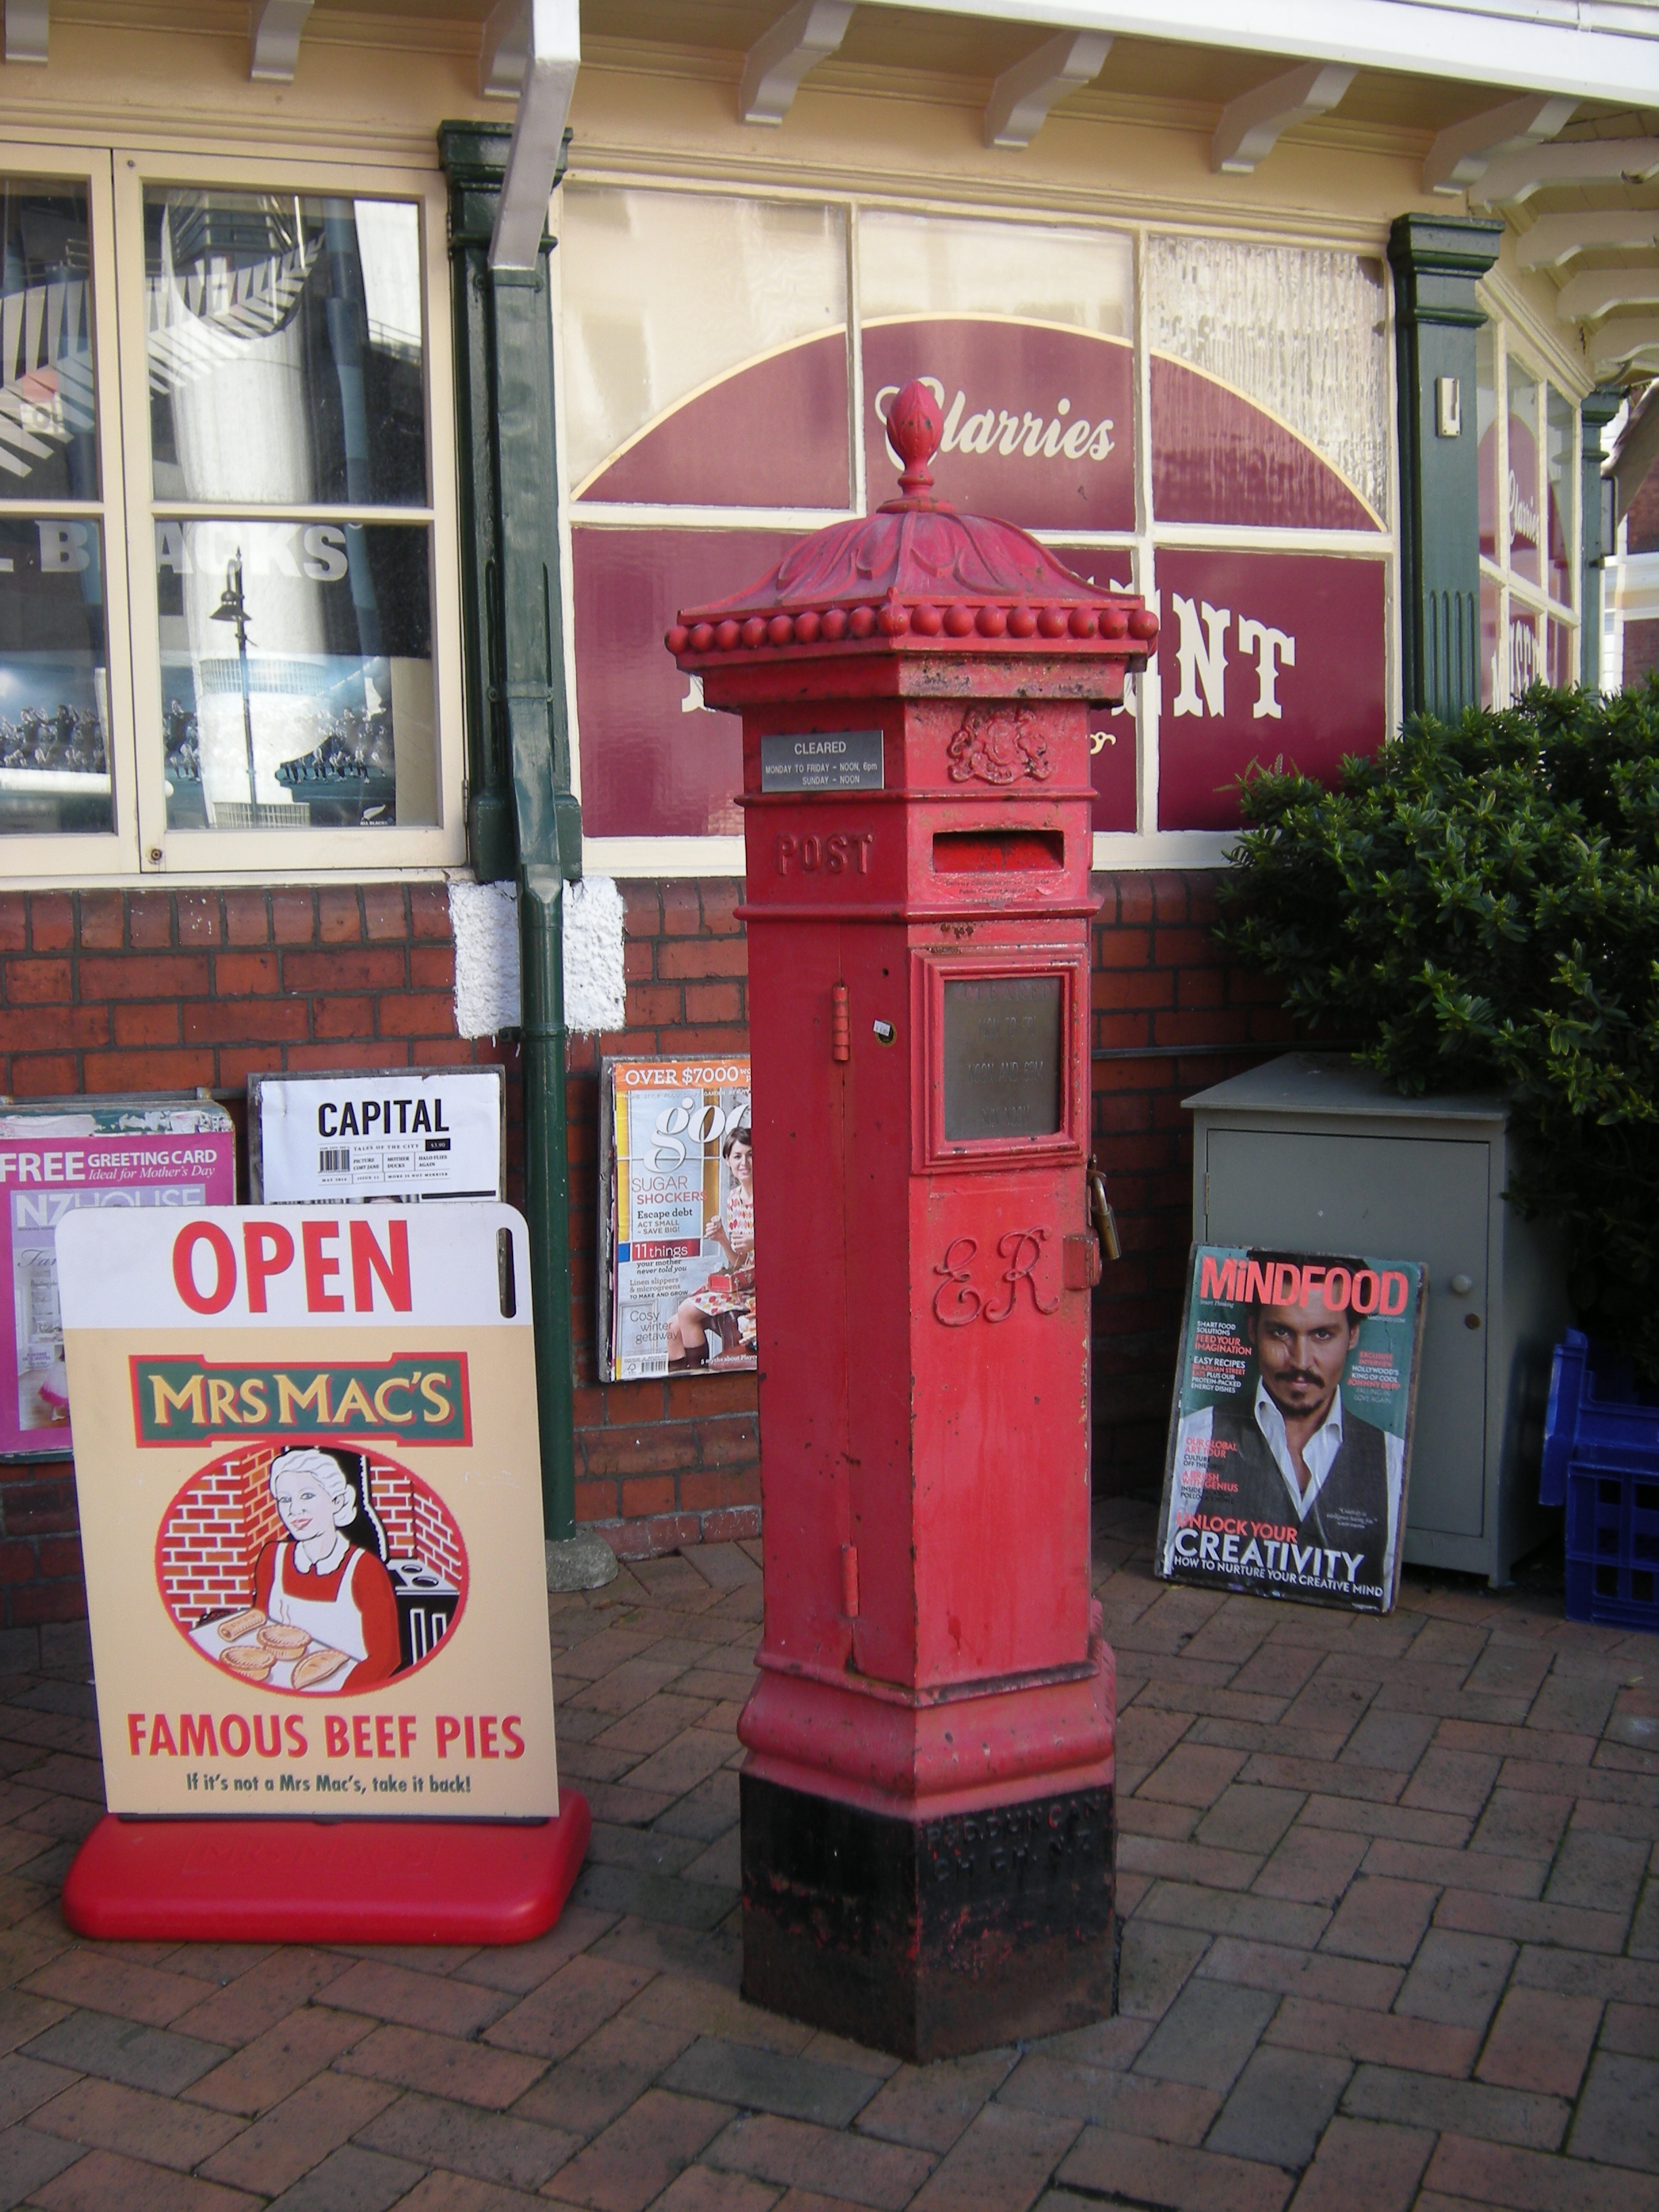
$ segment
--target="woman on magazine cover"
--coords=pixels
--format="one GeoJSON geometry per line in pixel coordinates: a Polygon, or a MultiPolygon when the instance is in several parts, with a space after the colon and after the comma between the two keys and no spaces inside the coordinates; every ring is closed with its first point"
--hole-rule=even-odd
{"type": "Polygon", "coordinates": [[[667,1330],[669,1370],[706,1364],[711,1356],[710,1334],[714,1339],[714,1352],[752,1350],[754,1341],[754,1240],[752,1139],[750,1125],[744,1121],[728,1133],[721,1149],[729,1173],[723,1215],[709,1219],[704,1233],[720,1245],[729,1269],[729,1291],[706,1286],[681,1303],[667,1330]]]}

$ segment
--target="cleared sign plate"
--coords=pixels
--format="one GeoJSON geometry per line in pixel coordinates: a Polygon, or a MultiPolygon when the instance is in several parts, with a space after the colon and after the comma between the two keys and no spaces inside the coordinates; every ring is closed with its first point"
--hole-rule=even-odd
{"type": "Polygon", "coordinates": [[[760,738],[763,792],[878,790],[884,787],[883,732],[878,729],[828,732],[767,734],[760,738]]]}

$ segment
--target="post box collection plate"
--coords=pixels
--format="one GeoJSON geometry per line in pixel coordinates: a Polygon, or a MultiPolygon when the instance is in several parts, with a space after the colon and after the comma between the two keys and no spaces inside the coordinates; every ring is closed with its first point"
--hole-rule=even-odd
{"type": "Polygon", "coordinates": [[[943,987],[943,1117],[945,1139],[951,1142],[1056,1134],[1063,1126],[1064,985],[1060,975],[1011,975],[945,981],[943,987]]]}
{"type": "Polygon", "coordinates": [[[1092,1241],[1086,1202],[1091,712],[1145,663],[1158,623],[1139,599],[1089,585],[1023,532],[937,501],[925,466],[941,435],[937,406],[918,382],[889,408],[889,439],[907,463],[897,500],[805,541],[748,593],[681,615],[666,641],[710,706],[743,716],[752,1080],[764,1514],[765,1624],[757,1682],[742,1717],[744,1991],[752,2001],[919,2061],[1083,2025],[1110,2009],[1113,1950],[1115,1669],[1090,1590],[1088,1349],[1092,1241]]]}
{"type": "Polygon", "coordinates": [[[878,728],[837,732],[782,732],[763,735],[760,740],[761,788],[765,792],[882,790],[884,787],[884,732],[878,728]]]}

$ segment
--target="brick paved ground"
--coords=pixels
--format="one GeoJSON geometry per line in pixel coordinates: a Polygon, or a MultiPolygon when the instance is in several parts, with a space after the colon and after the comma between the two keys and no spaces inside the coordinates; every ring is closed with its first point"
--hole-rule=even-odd
{"type": "Polygon", "coordinates": [[[1556,1604],[1417,1577],[1386,1622],[1162,1589],[1147,1570],[1148,1508],[1113,1504],[1097,1529],[1097,1571],[1120,1665],[1122,1948],[1120,2016],[1078,2033],[920,2070],[747,2008],[738,1999],[736,1717],[749,1681],[760,1585],[746,1547],[719,1545],[638,1565],[593,1597],[552,1601],[563,1772],[588,1791],[597,1820],[591,1863],[557,1931],[525,1949],[440,1953],[79,1944],[62,1927],[55,1890],[101,1796],[90,1694],[64,1630],[43,1674],[0,1682],[0,2201],[73,2212],[214,2212],[276,2201],[289,2212],[494,2212],[548,2199],[605,2212],[834,2212],[841,2205],[937,2212],[1072,2212],[1112,2201],[1196,2212],[1448,2212],[1468,2205],[1539,2212],[1659,2212],[1659,1641],[1563,1624],[1556,1604]]]}

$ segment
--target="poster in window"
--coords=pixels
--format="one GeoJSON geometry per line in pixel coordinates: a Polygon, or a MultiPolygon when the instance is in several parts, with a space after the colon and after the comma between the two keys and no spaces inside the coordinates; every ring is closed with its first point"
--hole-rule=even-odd
{"type": "Polygon", "coordinates": [[[234,1202],[234,1133],[226,1109],[207,1098],[168,1099],[152,1097],[83,1098],[11,1109],[0,1115],[0,1327],[9,1317],[13,1379],[0,1394],[0,1457],[68,1457],[73,1451],[54,1237],[58,1223],[72,1212],[154,1211],[167,1213],[234,1202]]]}
{"type": "Polygon", "coordinates": [[[1200,1246],[1192,1256],[1158,1538],[1158,1572],[1169,1580],[1370,1612],[1391,1611],[1398,1589],[1426,1276],[1422,1263],[1357,1255],[1200,1246]]]}
{"type": "Polygon", "coordinates": [[[76,1424],[76,1474],[108,1805],[119,1814],[548,1819],[557,1812],[526,1230],[521,1216],[492,1202],[445,1206],[71,1213],[58,1230],[69,1384],[76,1424]]]}
{"type": "Polygon", "coordinates": [[[602,1210],[598,1322],[600,1374],[608,1381],[755,1369],[757,1363],[753,1156],[749,1060],[738,1055],[703,1060],[606,1058],[601,1066],[600,1200],[602,1210]]]}

